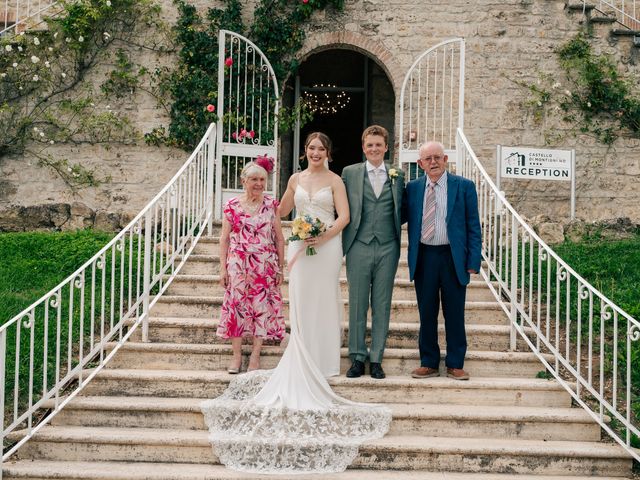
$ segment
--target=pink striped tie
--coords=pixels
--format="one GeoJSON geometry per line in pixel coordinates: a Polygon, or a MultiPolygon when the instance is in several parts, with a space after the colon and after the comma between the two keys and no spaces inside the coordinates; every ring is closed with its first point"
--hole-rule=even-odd
{"type": "Polygon", "coordinates": [[[435,233],[436,205],[436,201],[434,183],[429,185],[424,205],[423,213],[421,235],[423,243],[431,240],[435,233]]]}

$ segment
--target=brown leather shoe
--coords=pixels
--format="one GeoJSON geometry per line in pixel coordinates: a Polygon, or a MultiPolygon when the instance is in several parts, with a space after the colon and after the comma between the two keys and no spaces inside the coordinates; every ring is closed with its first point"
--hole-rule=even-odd
{"type": "Polygon", "coordinates": [[[469,380],[470,377],[468,373],[462,369],[451,368],[447,368],[447,377],[452,378],[458,380],[469,380]]]}
{"type": "Polygon", "coordinates": [[[426,367],[421,366],[412,371],[411,376],[414,378],[421,378],[419,379],[426,378],[435,377],[439,376],[439,370],[434,368],[426,367]]]}

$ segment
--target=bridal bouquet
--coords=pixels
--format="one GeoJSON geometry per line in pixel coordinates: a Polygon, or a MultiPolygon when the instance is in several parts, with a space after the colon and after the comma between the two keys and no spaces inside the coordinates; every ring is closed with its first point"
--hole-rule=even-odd
{"type": "MultiPolygon", "coordinates": [[[[298,241],[316,237],[322,234],[326,229],[326,225],[317,218],[312,217],[309,215],[302,215],[295,218],[292,223],[292,235],[287,239],[289,240],[298,241]]],[[[313,246],[306,246],[306,256],[315,255],[317,252],[313,246]]]]}

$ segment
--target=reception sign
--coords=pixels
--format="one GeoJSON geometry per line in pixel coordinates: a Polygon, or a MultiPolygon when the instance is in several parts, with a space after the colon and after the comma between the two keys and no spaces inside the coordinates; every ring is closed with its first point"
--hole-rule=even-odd
{"type": "Polygon", "coordinates": [[[541,149],[517,147],[508,147],[502,146],[501,151],[501,177],[506,178],[547,180],[572,181],[572,151],[568,150],[561,150],[541,149]]]}
{"type": "Polygon", "coordinates": [[[564,181],[570,182],[571,219],[575,219],[575,150],[560,150],[525,147],[510,147],[498,145],[497,152],[496,187],[501,190],[502,178],[525,180],[541,180],[564,181]]]}

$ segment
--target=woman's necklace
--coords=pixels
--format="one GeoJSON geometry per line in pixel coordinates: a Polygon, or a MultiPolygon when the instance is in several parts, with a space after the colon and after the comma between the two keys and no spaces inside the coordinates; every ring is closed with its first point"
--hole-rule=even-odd
{"type": "Polygon", "coordinates": [[[241,198],[240,202],[243,209],[246,213],[252,216],[257,213],[262,203],[261,197],[253,201],[250,200],[246,197],[241,198]]]}

